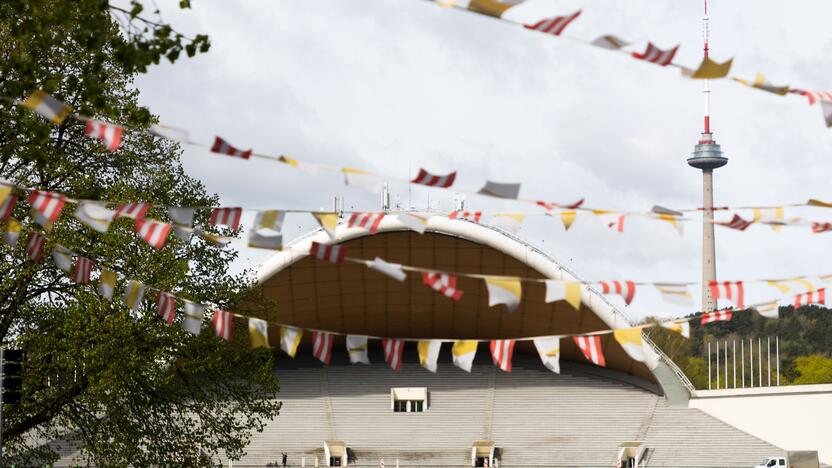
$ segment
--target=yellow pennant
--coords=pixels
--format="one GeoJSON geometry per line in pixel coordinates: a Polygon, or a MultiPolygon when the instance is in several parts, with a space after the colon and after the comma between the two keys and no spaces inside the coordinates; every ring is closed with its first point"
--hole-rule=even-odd
{"type": "Polygon", "coordinates": [[[509,3],[505,3],[495,0],[470,0],[468,6],[468,10],[490,16],[500,18],[503,13],[515,4],[509,3]]]}
{"type": "Polygon", "coordinates": [[[576,211],[564,211],[560,213],[561,220],[565,229],[567,232],[575,220],[576,216],[576,211]]]}
{"type": "Polygon", "coordinates": [[[335,240],[335,231],[339,218],[338,214],[333,212],[314,212],[310,214],[312,214],[318,222],[321,227],[325,230],[331,239],[335,240]]]}
{"type": "Polygon", "coordinates": [[[820,200],[814,199],[809,199],[807,203],[807,205],[827,208],[832,208],[832,203],[824,202],[820,200]]]}
{"type": "Polygon", "coordinates": [[[713,79],[722,78],[728,75],[729,72],[732,65],[733,58],[723,63],[718,63],[712,60],[708,57],[704,57],[698,68],[693,73],[691,77],[694,79],[713,79]]]}
{"type": "Polygon", "coordinates": [[[785,95],[789,93],[790,89],[789,85],[783,86],[776,86],[768,82],[763,74],[758,72],[753,82],[749,82],[746,80],[735,78],[734,80],[746,86],[747,86],[759,89],[772,93],[780,95],[785,95]]]}

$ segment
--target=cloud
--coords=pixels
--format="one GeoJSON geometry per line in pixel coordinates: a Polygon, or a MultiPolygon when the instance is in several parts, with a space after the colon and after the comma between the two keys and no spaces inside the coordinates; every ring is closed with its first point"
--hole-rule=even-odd
{"type": "MultiPolygon", "coordinates": [[[[143,102],[167,124],[191,128],[195,138],[207,142],[217,133],[238,147],[320,163],[357,167],[403,178],[414,176],[420,166],[438,173],[459,170],[459,184],[476,190],[486,180],[523,183],[521,196],[566,202],[585,196],[589,205],[603,208],[648,210],[651,206],[694,207],[701,205],[701,174],[685,164],[699,136],[702,109],[701,83],[682,79],[677,69],[663,68],[572,41],[525,30],[513,24],[416,0],[286,1],[198,4],[193,10],[164,12],[178,30],[209,33],[213,44],[210,54],[157,67],[137,80],[143,102]]],[[[724,81],[713,82],[713,119],[717,138],[730,162],[716,173],[716,205],[799,202],[811,197],[830,198],[826,158],[832,137],[816,110],[797,97],[771,95],[724,81]]],[[[810,8],[787,8],[740,0],[712,5],[712,52],[718,58],[735,56],[735,71],[745,77],[763,70],[773,82],[829,89],[831,40],[824,33],[832,4],[815,0],[810,8]]],[[[691,281],[700,279],[700,225],[691,223],[682,239],[665,224],[629,218],[625,234],[614,233],[590,216],[582,216],[566,234],[554,218],[530,216],[520,233],[586,278],[691,281]]],[[[378,209],[378,196],[343,186],[337,173],[313,177],[267,161],[238,161],[188,147],[184,159],[186,169],[229,204],[255,207],[316,209],[330,207],[333,195],[346,195],[348,208],[378,209]]],[[[665,48],[682,42],[678,60],[695,67],[701,54],[700,4],[694,3],[529,0],[512,15],[522,22],[585,9],[566,33],[590,40],[608,32],[633,41],[651,40],[665,48]]],[[[803,230],[785,229],[779,234],[755,225],[745,234],[717,228],[718,275],[726,279],[772,277],[828,273],[821,255],[828,239],[803,230]]],[[[454,192],[391,184],[395,197],[423,208],[429,195],[433,208],[451,209],[454,192]]],[[[649,293],[636,297],[634,316],[682,313],[649,293]]],[[[526,206],[471,195],[468,207],[486,210],[529,210],[526,206]]],[[[288,238],[314,226],[310,219],[290,216],[288,238]]],[[[240,269],[264,259],[269,253],[244,249],[240,269]]],[[[803,208],[786,214],[829,219],[827,212],[803,208]]]]}

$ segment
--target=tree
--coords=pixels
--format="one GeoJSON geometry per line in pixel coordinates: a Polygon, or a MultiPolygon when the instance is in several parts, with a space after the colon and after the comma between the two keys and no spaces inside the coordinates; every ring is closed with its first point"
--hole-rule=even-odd
{"type": "MultiPolygon", "coordinates": [[[[0,339],[4,345],[22,348],[26,353],[22,405],[5,407],[4,457],[0,464],[45,462],[56,457],[55,447],[42,442],[64,438],[78,441],[84,457],[99,466],[215,466],[218,453],[239,459],[251,435],[278,413],[277,386],[268,350],[249,351],[245,335],[228,344],[207,332],[195,337],[176,326],[169,327],[155,317],[152,295],[148,295],[138,314],[98,296],[92,288],[73,284],[48,258],[49,249],[57,243],[118,273],[122,281],[130,277],[181,297],[231,310],[242,305],[255,312],[267,306],[249,273],[232,276],[226,272],[237,253],[214,246],[200,238],[181,240],[170,236],[164,249],[156,251],[135,235],[130,219],[117,220],[105,235],[93,231],[72,218],[73,207],[67,206],[49,233],[45,258],[36,264],[24,256],[25,233],[16,248],[0,247],[0,339]]],[[[174,62],[182,49],[190,55],[208,48],[207,36],[187,39],[162,22],[141,19],[142,5],[133,1],[131,11],[119,10],[100,0],[12,0],[0,3],[0,96],[20,99],[39,87],[70,104],[81,114],[120,123],[128,129],[121,149],[111,155],[83,134],[83,123],[70,119],[57,126],[3,100],[0,104],[0,176],[20,185],[65,193],[73,198],[118,201],[150,201],[154,206],[147,216],[167,221],[165,206],[217,206],[218,197],[208,195],[200,182],[185,175],[179,160],[181,150],[176,144],[154,138],[142,131],[154,118],[137,104],[137,92],[129,87],[133,76],[164,56],[174,62]]],[[[13,216],[29,229],[38,231],[24,203],[18,204],[13,216]]],[[[194,224],[208,231],[207,212],[199,211],[194,224]]]]}
{"type": "Polygon", "coordinates": [[[832,382],[832,359],[819,355],[812,355],[810,356],[802,356],[795,359],[797,373],[800,375],[792,381],[795,384],[815,384],[832,382]]]}

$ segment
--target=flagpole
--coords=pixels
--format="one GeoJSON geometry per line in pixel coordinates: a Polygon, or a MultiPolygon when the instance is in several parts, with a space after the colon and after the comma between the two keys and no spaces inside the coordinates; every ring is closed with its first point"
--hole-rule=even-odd
{"type": "Polygon", "coordinates": [[[745,341],[741,340],[741,364],[742,388],[745,388],[745,377],[744,358],[744,342],[745,341]]]}
{"type": "Polygon", "coordinates": [[[708,389],[710,390],[712,389],[712,385],[711,383],[712,379],[711,372],[711,344],[712,343],[708,342],[708,389]]]}
{"type": "Polygon", "coordinates": [[[716,344],[716,352],[715,356],[716,364],[716,388],[720,390],[720,373],[719,352],[719,346],[718,339],[715,344],[716,344]]]}
{"type": "Polygon", "coordinates": [[[776,382],[777,386],[780,386],[780,371],[779,350],[779,336],[776,336],[776,382]]]}
{"type": "Polygon", "coordinates": [[[733,386],[736,390],[737,387],[736,370],[736,342],[737,341],[733,340],[733,348],[732,352],[733,362],[733,386]]]}
{"type": "Polygon", "coordinates": [[[770,342],[770,337],[767,337],[767,360],[768,386],[771,386],[771,363],[770,342]]]}
{"type": "Polygon", "coordinates": [[[754,381],[753,376],[754,374],[753,369],[754,371],[753,363],[754,365],[753,354],[753,338],[749,338],[749,344],[750,366],[750,387],[753,388],[754,386],[754,381]]]}
{"type": "Polygon", "coordinates": [[[758,383],[761,388],[762,386],[762,360],[761,339],[762,338],[758,337],[758,383]]]}

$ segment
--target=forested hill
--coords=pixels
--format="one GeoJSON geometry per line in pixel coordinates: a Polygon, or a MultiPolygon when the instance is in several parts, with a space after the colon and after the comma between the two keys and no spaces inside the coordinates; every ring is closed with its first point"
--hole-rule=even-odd
{"type": "MultiPolygon", "coordinates": [[[[791,306],[779,307],[779,319],[768,319],[753,311],[735,311],[731,321],[712,323],[702,326],[697,319],[691,321],[691,339],[687,340],[672,332],[658,327],[647,329],[650,336],[682,369],[698,389],[707,388],[707,346],[710,341],[714,350],[717,340],[722,347],[727,339],[729,345],[728,359],[732,362],[733,341],[737,341],[737,373],[741,375],[740,360],[741,339],[745,355],[746,375],[750,375],[748,341],[754,339],[755,359],[757,359],[757,338],[762,339],[764,363],[766,359],[765,348],[767,338],[771,338],[772,369],[775,369],[775,336],[779,338],[781,384],[832,383],[832,309],[811,305],[796,310],[791,306]]],[[[732,382],[734,376],[728,376],[732,382]]]]}

